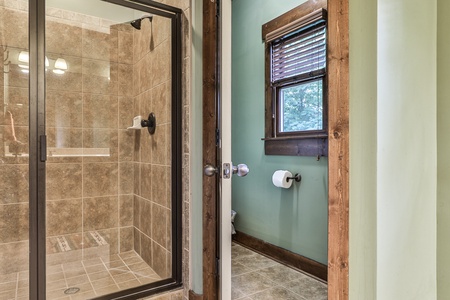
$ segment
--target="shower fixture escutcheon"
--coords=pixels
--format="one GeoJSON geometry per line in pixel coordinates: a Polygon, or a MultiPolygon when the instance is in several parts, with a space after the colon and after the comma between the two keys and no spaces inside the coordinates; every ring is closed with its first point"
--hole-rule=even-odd
{"type": "Polygon", "coordinates": [[[141,22],[145,19],[149,19],[151,23],[153,19],[153,15],[145,15],[138,19],[131,21],[130,24],[132,26],[136,29],[139,30],[141,30],[141,22]]]}
{"type": "Polygon", "coordinates": [[[143,127],[147,127],[148,129],[149,134],[152,135],[155,133],[156,127],[156,118],[154,113],[152,112],[151,112],[148,117],[148,120],[141,120],[141,126],[143,127]]]}

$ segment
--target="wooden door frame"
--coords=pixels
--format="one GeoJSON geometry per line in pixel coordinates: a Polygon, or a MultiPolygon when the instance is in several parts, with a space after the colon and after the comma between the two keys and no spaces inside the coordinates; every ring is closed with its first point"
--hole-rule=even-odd
{"type": "MultiPolygon", "coordinates": [[[[347,300],[349,296],[349,265],[348,261],[349,253],[349,7],[348,0],[328,0],[328,70],[329,78],[328,89],[329,93],[328,102],[328,210],[328,300],[347,300]]],[[[218,85],[217,64],[218,41],[217,36],[218,20],[216,15],[217,3],[213,0],[203,0],[203,129],[203,165],[217,162],[216,140],[215,131],[210,129],[215,123],[217,111],[215,105],[218,85]]],[[[191,299],[218,299],[218,289],[216,269],[216,256],[219,237],[217,233],[217,208],[216,204],[217,184],[217,178],[203,176],[203,295],[195,295],[191,293],[191,299]]]]}
{"type": "MultiPolygon", "coordinates": [[[[218,41],[218,23],[219,21],[217,13],[218,5],[215,0],[203,0],[203,39],[202,48],[203,108],[203,151],[202,166],[208,165],[217,166],[218,160],[218,154],[216,130],[218,128],[217,119],[218,110],[216,106],[218,94],[218,41]]],[[[203,295],[197,295],[192,292],[190,294],[191,299],[206,299],[211,300],[218,299],[218,264],[217,260],[219,243],[218,222],[219,215],[216,200],[218,196],[219,175],[211,177],[203,176],[202,213],[203,225],[203,295]]]]}

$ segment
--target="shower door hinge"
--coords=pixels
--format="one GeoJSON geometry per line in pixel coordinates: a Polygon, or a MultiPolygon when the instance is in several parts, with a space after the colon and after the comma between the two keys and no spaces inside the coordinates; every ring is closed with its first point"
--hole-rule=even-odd
{"type": "Polygon", "coordinates": [[[217,127],[216,130],[216,146],[220,148],[221,148],[220,137],[220,131],[217,127]]]}
{"type": "Polygon", "coordinates": [[[40,161],[42,162],[46,162],[47,158],[47,139],[46,135],[40,135],[40,161]]]}
{"type": "Polygon", "coordinates": [[[220,258],[216,257],[215,273],[215,275],[217,278],[220,274],[220,258]]]}
{"type": "Polygon", "coordinates": [[[220,15],[220,0],[216,0],[216,16],[219,17],[220,15]]]}

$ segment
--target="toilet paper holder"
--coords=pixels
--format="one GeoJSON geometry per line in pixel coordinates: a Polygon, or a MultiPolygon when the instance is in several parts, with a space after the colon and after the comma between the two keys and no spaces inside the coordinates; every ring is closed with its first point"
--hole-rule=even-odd
{"type": "Polygon", "coordinates": [[[286,180],[288,182],[291,180],[295,180],[296,182],[300,182],[301,180],[301,175],[297,173],[292,177],[287,177],[286,180]]]}

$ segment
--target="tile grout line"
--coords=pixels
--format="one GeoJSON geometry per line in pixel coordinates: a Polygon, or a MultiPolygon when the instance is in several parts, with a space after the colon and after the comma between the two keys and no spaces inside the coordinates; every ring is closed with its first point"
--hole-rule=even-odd
{"type": "MultiPolygon", "coordinates": [[[[87,277],[87,271],[84,265],[83,261],[84,261],[85,249],[84,240],[85,242],[84,235],[85,235],[84,230],[84,204],[85,200],[84,189],[84,182],[85,178],[84,177],[85,165],[84,156],[82,156],[81,159],[81,218],[81,261],[87,277]]],[[[84,117],[85,101],[84,86],[84,77],[85,75],[83,71],[83,67],[84,47],[81,47],[81,124],[82,128],[81,133],[81,144],[83,149],[84,145],[84,134],[85,130],[84,117]]],[[[85,37],[84,31],[85,30],[81,29],[81,44],[83,44],[83,40],[85,37]]],[[[89,283],[91,278],[88,277],[89,283]]]]}
{"type": "MultiPolygon", "coordinates": [[[[110,271],[111,269],[107,267],[103,261],[103,259],[101,259],[106,268],[106,269],[111,277],[115,283],[118,289],[121,290],[120,286],[119,285],[119,284],[111,273],[110,271]]],[[[128,264],[124,261],[120,255],[117,256],[120,258],[120,259],[124,264],[129,271],[131,271],[128,266],[128,264]]],[[[134,274],[133,275],[134,277],[134,274]]]]}
{"type": "Polygon", "coordinates": [[[83,259],[82,258],[81,263],[85,272],[85,274],[88,280],[87,281],[90,285],[92,288],[92,292],[93,290],[94,294],[98,296],[96,291],[92,283],[91,279],[88,274],[85,264],[83,259]]]}
{"type": "Polygon", "coordinates": [[[119,72],[120,67],[119,56],[120,48],[119,41],[120,43],[119,32],[117,34],[117,60],[118,64],[117,85],[117,114],[116,118],[117,138],[117,161],[118,165],[117,188],[117,195],[118,199],[117,204],[117,219],[118,237],[117,235],[118,242],[117,247],[118,253],[121,253],[121,223],[120,219],[121,187],[120,183],[121,181],[121,155],[120,126],[119,119],[120,121],[120,99],[119,101],[120,93],[120,70],[119,72]]]}
{"type": "Polygon", "coordinates": [[[17,272],[16,279],[16,286],[15,299],[19,298],[18,297],[19,283],[19,272],[17,272]]]}
{"type": "MultiPolygon", "coordinates": [[[[243,294],[245,295],[236,299],[236,300],[241,299],[245,299],[245,298],[253,296],[260,293],[271,289],[275,287],[271,287],[269,288],[263,289],[255,292],[253,293],[247,294],[243,294]]],[[[279,300],[281,300],[280,298],[279,300]]]]}

